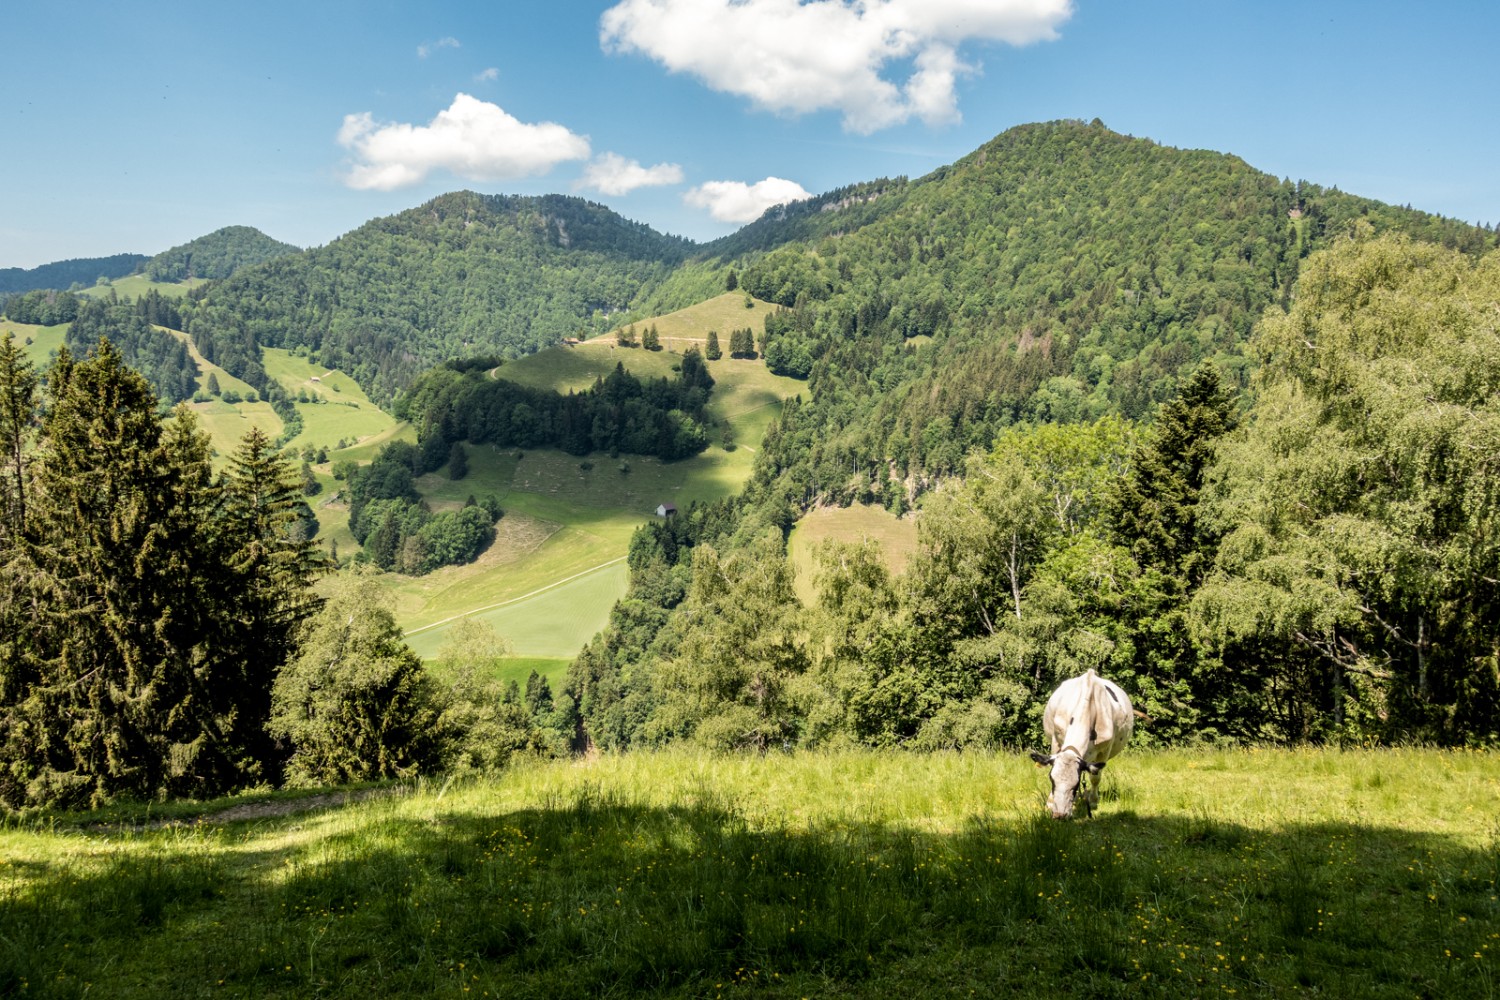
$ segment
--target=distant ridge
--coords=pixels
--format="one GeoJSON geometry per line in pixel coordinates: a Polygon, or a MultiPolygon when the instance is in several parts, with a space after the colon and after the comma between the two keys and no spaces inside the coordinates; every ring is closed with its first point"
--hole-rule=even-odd
{"type": "Polygon", "coordinates": [[[449,358],[485,354],[516,357],[583,331],[603,332],[611,315],[625,309],[687,259],[695,244],[628,220],[600,204],[572,196],[489,196],[463,191],[443,195],[411,210],[373,220],[323,246],[244,270],[206,291],[190,331],[205,356],[259,388],[265,380],[258,368],[260,347],[307,348],[326,366],[349,372],[384,406],[419,373],[449,358]]]}
{"type": "Polygon", "coordinates": [[[47,289],[66,290],[74,285],[93,286],[101,276],[113,280],[133,273],[150,258],[140,254],[123,253],[107,257],[70,259],[44,264],[31,269],[15,268],[0,269],[0,295],[47,289]]]}

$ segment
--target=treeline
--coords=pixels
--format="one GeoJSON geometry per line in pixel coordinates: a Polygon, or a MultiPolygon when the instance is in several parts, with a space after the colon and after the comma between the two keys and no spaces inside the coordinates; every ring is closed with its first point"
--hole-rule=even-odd
{"type": "Polygon", "coordinates": [[[43,382],[8,333],[0,342],[0,808],[93,807],[122,798],[205,797],[256,785],[330,783],[500,767],[515,753],[560,753],[569,745],[576,713],[534,674],[525,691],[490,680],[504,645],[481,625],[466,625],[438,656],[444,679],[436,680],[404,643],[383,590],[368,576],[345,577],[320,597],[310,586],[325,567],[301,522],[300,478],[257,429],[247,435],[222,472],[213,472],[208,441],[186,407],[165,418],[149,385],[107,340],[79,361],[65,347],[43,382]]]}
{"type": "Polygon", "coordinates": [[[691,244],[627,221],[597,204],[563,196],[527,197],[485,196],[464,192],[446,195],[413,210],[371,222],[325,246],[271,261],[196,292],[190,330],[204,356],[266,393],[259,353],[262,347],[307,348],[323,365],[350,373],[377,403],[387,407],[422,372],[446,359],[490,352],[513,358],[584,330],[609,328],[608,315],[623,310],[685,259],[691,244]]]}
{"type": "Polygon", "coordinates": [[[607,747],[647,746],[683,738],[716,748],[861,744],[939,748],[1023,743],[1035,739],[1036,713],[1056,681],[1093,667],[1123,684],[1149,719],[1136,730],[1148,743],[1205,740],[1493,743],[1500,739],[1500,535],[1500,471],[1492,460],[1500,424],[1500,342],[1492,311],[1500,296],[1500,254],[1473,257],[1401,238],[1370,238],[1369,227],[1310,260],[1288,312],[1271,311],[1250,345],[1259,365],[1245,397],[1214,363],[1201,364],[1144,427],[1115,415],[1085,422],[1016,424],[921,505],[919,556],[895,579],[870,546],[827,545],[820,554],[815,606],[796,601],[784,538],[796,512],[771,490],[640,530],[631,546],[631,591],[571,669],[567,688],[592,739],[607,747]]]}
{"type": "Polygon", "coordinates": [[[670,461],[694,455],[707,446],[705,409],[714,383],[697,349],[689,349],[682,357],[677,378],[640,378],[619,365],[585,392],[561,394],[554,391],[534,389],[477,371],[446,365],[424,375],[398,403],[395,414],[417,426],[425,471],[441,466],[455,442],[525,448],[554,447],[575,455],[599,452],[650,455],[670,461]]]}
{"type": "Polygon", "coordinates": [[[8,297],[4,302],[4,312],[7,318],[17,323],[51,326],[70,322],[76,317],[81,299],[72,292],[52,290],[36,290],[8,297]]]}
{"type": "Polygon", "coordinates": [[[230,226],[163,252],[143,263],[141,272],[151,281],[171,283],[192,279],[220,279],[228,277],[240,269],[300,251],[298,247],[275,240],[252,227],[230,226]]]}

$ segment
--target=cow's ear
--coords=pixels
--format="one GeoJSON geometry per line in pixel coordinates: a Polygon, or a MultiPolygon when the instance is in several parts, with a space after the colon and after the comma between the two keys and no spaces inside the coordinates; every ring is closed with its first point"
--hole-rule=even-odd
{"type": "Polygon", "coordinates": [[[1105,762],[1086,762],[1084,766],[1090,774],[1097,775],[1105,766],[1105,762]]]}
{"type": "Polygon", "coordinates": [[[1046,755],[1036,751],[1031,751],[1031,758],[1040,766],[1050,766],[1055,759],[1055,755],[1046,755]]]}

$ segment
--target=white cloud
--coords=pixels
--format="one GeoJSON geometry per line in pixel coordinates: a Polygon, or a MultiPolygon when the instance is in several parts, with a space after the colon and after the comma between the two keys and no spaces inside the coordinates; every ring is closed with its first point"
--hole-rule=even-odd
{"type": "Polygon", "coordinates": [[[958,48],[966,42],[999,42],[1019,46],[1056,37],[1057,27],[1072,15],[1072,0],[621,0],[603,14],[600,24],[601,46],[607,51],[645,54],[672,71],[692,74],[714,89],[748,98],[754,105],[777,113],[798,114],[834,108],[843,114],[845,129],[865,134],[915,118],[934,125],[958,120],[957,76],[978,71],[958,58],[958,48]],[[906,79],[890,79],[882,72],[895,62],[897,75],[909,66],[906,79]]]}
{"type": "Polygon", "coordinates": [[[461,43],[451,35],[432,42],[424,42],[417,47],[417,54],[419,58],[425,59],[438,50],[445,48],[461,48],[461,43]]]}
{"type": "Polygon", "coordinates": [[[684,172],[678,164],[662,163],[649,167],[643,167],[637,160],[629,160],[610,151],[597,158],[586,167],[580,186],[598,191],[607,195],[624,195],[642,187],[678,184],[684,180],[684,172]]]}
{"type": "Polygon", "coordinates": [[[488,82],[497,80],[499,77],[499,70],[495,67],[489,67],[476,74],[474,78],[476,82],[488,82]]]}
{"type": "Polygon", "coordinates": [[[775,177],[768,177],[752,185],[736,181],[710,181],[690,190],[684,196],[684,201],[691,206],[707,209],[715,220],[726,222],[743,223],[754,221],[768,209],[774,206],[807,199],[813,196],[795,182],[775,177]]]}
{"type": "Polygon", "coordinates": [[[419,183],[433,170],[445,169],[465,179],[495,181],[545,174],[560,162],[587,159],[591,152],[588,139],[554,123],[525,124],[491,103],[461,93],[427,125],[377,124],[368,112],[345,116],[337,141],[352,152],[356,160],[345,179],[350,188],[388,190],[419,183]]]}

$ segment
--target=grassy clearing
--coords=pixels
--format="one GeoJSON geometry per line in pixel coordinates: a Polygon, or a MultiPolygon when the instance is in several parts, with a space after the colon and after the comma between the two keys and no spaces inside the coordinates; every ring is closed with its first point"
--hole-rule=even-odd
{"type": "Polygon", "coordinates": [[[47,326],[17,323],[6,319],[0,319],[0,339],[7,332],[12,334],[25,355],[39,371],[49,366],[56,353],[63,345],[70,324],[47,326]]]}
{"type": "MultiPolygon", "coordinates": [[[[549,585],[539,591],[502,602],[493,607],[475,609],[463,616],[487,623],[515,649],[535,658],[547,658],[564,664],[607,624],[610,608],[625,593],[629,573],[622,558],[573,578],[549,585]]],[[[426,660],[436,656],[447,635],[447,622],[407,634],[406,643],[426,660]]]]}
{"type": "Polygon", "coordinates": [[[108,284],[100,284],[80,290],[79,294],[97,298],[107,297],[111,292],[123,299],[128,298],[132,299],[141,297],[154,288],[161,296],[172,298],[184,298],[189,291],[206,283],[206,279],[188,279],[181,282],[153,282],[140,273],[110,280],[108,284]]]}
{"type": "Polygon", "coordinates": [[[395,419],[372,402],[354,379],[343,372],[327,369],[313,359],[284,350],[267,348],[263,350],[263,363],[268,375],[282,386],[294,398],[305,396],[313,401],[294,404],[303,421],[303,429],[287,446],[298,451],[306,447],[335,449],[341,440],[347,447],[336,456],[341,459],[347,458],[348,447],[388,436],[396,427],[395,419]]]}
{"type": "Polygon", "coordinates": [[[677,753],[521,766],[489,781],[414,786],[314,814],[186,821],[164,828],[86,827],[64,818],[12,824],[0,836],[0,991],[16,996],[419,996],[969,996],[977,992],[1103,997],[1314,994],[1328,997],[1494,996],[1500,948],[1500,763],[1493,755],[1404,750],[1140,752],[1111,763],[1104,804],[1092,820],[1061,824],[1041,817],[1044,777],[1018,755],[892,755],[861,752],[719,759],[677,753]]]}
{"type": "Polygon", "coordinates": [[[916,523],[913,517],[899,519],[880,506],[855,505],[847,508],[824,508],[812,511],[801,519],[794,528],[788,541],[788,553],[796,574],[794,586],[798,597],[807,606],[816,600],[814,581],[816,551],[826,541],[857,543],[869,540],[875,543],[888,570],[894,575],[903,571],[918,547],[916,523]]]}

